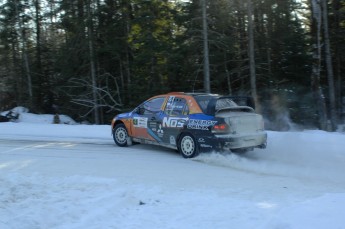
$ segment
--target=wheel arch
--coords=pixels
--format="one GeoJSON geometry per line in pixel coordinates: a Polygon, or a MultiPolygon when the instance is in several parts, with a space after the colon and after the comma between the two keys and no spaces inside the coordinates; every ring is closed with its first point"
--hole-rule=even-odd
{"type": "Polygon", "coordinates": [[[185,134],[189,134],[193,136],[195,138],[196,138],[195,134],[188,130],[183,130],[177,135],[176,139],[176,143],[177,145],[183,135],[185,134]]]}
{"type": "Polygon", "coordinates": [[[121,120],[116,120],[114,123],[113,121],[112,130],[114,130],[115,126],[119,124],[124,124],[125,126],[125,123],[121,120]]]}

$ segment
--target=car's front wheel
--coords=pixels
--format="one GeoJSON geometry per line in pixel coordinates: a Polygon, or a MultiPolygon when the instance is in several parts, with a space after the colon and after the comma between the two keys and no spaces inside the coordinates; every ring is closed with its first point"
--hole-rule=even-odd
{"type": "Polygon", "coordinates": [[[113,138],[116,144],[121,147],[127,146],[128,142],[128,133],[126,128],[124,124],[120,123],[122,124],[117,124],[113,130],[113,138]]]}
{"type": "Polygon", "coordinates": [[[194,137],[191,134],[185,133],[180,138],[178,142],[178,149],[181,154],[184,158],[192,158],[198,155],[199,152],[197,142],[196,142],[194,137]]]}

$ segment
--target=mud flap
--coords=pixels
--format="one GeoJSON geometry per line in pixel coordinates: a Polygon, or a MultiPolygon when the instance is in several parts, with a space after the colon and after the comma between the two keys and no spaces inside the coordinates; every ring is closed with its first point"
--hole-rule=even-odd
{"type": "Polygon", "coordinates": [[[127,137],[127,145],[129,146],[133,145],[133,142],[131,137],[127,137]]]}

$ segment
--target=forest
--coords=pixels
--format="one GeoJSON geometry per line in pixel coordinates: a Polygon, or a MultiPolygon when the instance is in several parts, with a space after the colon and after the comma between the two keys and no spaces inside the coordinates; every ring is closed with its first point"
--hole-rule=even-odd
{"type": "Polygon", "coordinates": [[[345,122],[345,0],[152,0],[0,0],[0,111],[8,110],[16,106],[23,106],[38,114],[67,114],[77,121],[98,124],[109,124],[114,115],[131,109],[151,96],[172,91],[201,92],[229,95],[253,95],[258,112],[265,116],[267,130],[289,130],[293,123],[309,128],[318,128],[322,130],[335,131],[338,125],[345,122]]]}

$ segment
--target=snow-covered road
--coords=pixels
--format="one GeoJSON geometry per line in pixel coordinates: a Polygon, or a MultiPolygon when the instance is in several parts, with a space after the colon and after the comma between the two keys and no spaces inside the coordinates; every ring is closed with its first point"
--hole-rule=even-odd
{"type": "Polygon", "coordinates": [[[136,145],[125,148],[116,147],[113,143],[110,134],[109,126],[60,125],[13,123],[0,123],[0,228],[12,229],[63,228],[241,228],[345,228],[345,220],[343,216],[345,209],[345,135],[338,133],[327,133],[319,131],[299,132],[269,132],[269,144],[267,149],[254,151],[242,156],[216,153],[199,155],[196,159],[185,160],[173,150],[144,145],[136,145]]]}

